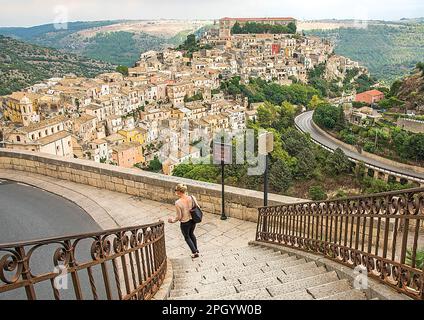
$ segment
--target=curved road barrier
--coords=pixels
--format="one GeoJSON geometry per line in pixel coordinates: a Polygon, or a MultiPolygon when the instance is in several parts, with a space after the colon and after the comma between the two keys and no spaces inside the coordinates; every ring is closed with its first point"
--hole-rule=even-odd
{"type": "Polygon", "coordinates": [[[299,115],[295,119],[296,128],[302,132],[310,134],[312,140],[327,150],[331,152],[339,148],[348,156],[351,161],[355,162],[362,161],[369,168],[387,175],[391,175],[408,180],[416,182],[424,186],[424,173],[417,172],[410,169],[405,165],[399,164],[399,166],[387,163],[379,160],[374,157],[372,158],[365,153],[360,153],[354,150],[354,146],[346,146],[343,142],[339,141],[325,133],[315,125],[312,119],[313,111],[309,111],[299,115]]]}
{"type": "Polygon", "coordinates": [[[12,294],[11,298],[16,298],[15,293],[22,293],[24,298],[29,300],[42,299],[75,299],[79,300],[88,299],[148,300],[152,298],[159,289],[165,277],[167,264],[163,221],[152,224],[116,229],[79,235],[8,244],[0,244],[0,295],[2,299],[8,298],[8,294],[12,294]],[[48,265],[43,264],[41,269],[34,261],[39,255],[48,265]],[[48,295],[45,289],[49,289],[48,295]]]}
{"type": "Polygon", "coordinates": [[[322,255],[331,260],[355,269],[360,268],[370,276],[395,289],[415,299],[424,299],[424,263],[418,258],[420,250],[424,249],[423,223],[424,219],[424,187],[402,191],[390,192],[366,196],[360,196],[337,200],[265,207],[259,209],[256,241],[276,244],[322,255]]]}

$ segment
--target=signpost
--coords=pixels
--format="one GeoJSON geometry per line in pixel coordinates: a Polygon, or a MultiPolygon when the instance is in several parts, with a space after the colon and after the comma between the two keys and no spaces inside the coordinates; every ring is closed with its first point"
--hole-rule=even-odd
{"type": "Polygon", "coordinates": [[[225,164],[231,164],[232,162],[232,144],[227,144],[220,142],[214,142],[213,149],[213,155],[214,163],[217,164],[221,163],[221,177],[222,193],[221,198],[222,196],[221,220],[226,220],[227,218],[226,214],[225,213],[225,199],[224,176],[224,168],[225,164]]]}
{"type": "Polygon", "coordinates": [[[274,142],[274,138],[273,134],[269,132],[261,133],[258,137],[258,153],[261,155],[265,155],[265,162],[264,185],[264,206],[268,206],[268,190],[269,168],[269,153],[273,152],[274,142]]]}

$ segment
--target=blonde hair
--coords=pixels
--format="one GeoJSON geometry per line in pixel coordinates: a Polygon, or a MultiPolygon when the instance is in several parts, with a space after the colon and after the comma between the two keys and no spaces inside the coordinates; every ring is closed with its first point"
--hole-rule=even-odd
{"type": "Polygon", "coordinates": [[[187,191],[187,186],[183,184],[178,184],[175,188],[175,190],[176,192],[180,192],[185,194],[187,191]]]}

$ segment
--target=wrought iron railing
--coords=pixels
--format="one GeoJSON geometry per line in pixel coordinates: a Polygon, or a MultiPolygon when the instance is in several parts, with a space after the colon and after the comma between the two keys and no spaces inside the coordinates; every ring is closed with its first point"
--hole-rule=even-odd
{"type": "Polygon", "coordinates": [[[164,279],[167,265],[163,221],[154,224],[110,230],[95,233],[11,244],[0,245],[0,299],[79,299],[101,299],[144,300],[151,299],[158,290],[164,279]]]}
{"type": "Polygon", "coordinates": [[[424,299],[424,271],[422,258],[424,246],[423,226],[424,218],[424,188],[390,192],[366,196],[360,196],[337,200],[300,203],[260,208],[259,213],[256,237],[257,241],[274,243],[322,255],[352,268],[361,265],[366,268],[370,276],[416,299],[424,299]]]}

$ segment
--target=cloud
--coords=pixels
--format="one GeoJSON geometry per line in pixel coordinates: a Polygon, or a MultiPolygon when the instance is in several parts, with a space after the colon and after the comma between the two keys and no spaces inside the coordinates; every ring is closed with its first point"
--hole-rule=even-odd
{"type": "Polygon", "coordinates": [[[417,17],[424,16],[424,4],[422,0],[322,0],[316,1],[308,0],[175,0],[69,0],[0,0],[0,26],[26,26],[54,22],[56,17],[55,8],[59,6],[65,6],[70,21],[85,20],[132,19],[214,19],[226,16],[291,16],[301,19],[321,19],[326,18],[351,19],[368,17],[372,19],[399,19],[403,17],[417,17]]]}

